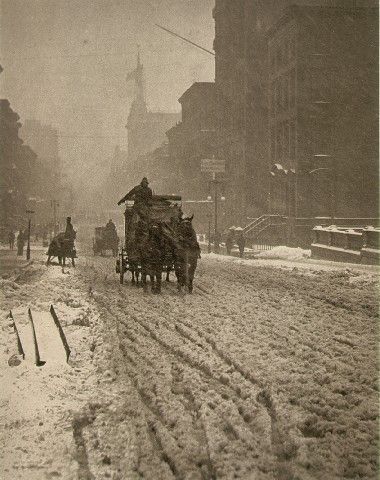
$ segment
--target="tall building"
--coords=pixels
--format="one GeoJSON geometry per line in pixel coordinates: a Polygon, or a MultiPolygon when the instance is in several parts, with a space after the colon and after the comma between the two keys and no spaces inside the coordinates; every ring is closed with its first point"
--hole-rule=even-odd
{"type": "Polygon", "coordinates": [[[215,121],[216,115],[215,91],[213,82],[194,82],[183,94],[179,99],[182,113],[182,121],[168,131],[167,136],[169,140],[169,155],[172,165],[172,171],[175,175],[175,181],[183,198],[187,200],[199,200],[207,198],[208,192],[209,174],[201,172],[201,159],[206,158],[211,158],[214,151],[216,128],[215,121]]]}
{"type": "Polygon", "coordinates": [[[304,217],[324,216],[357,217],[378,216],[378,156],[377,61],[378,57],[377,38],[377,9],[352,8],[291,7],[269,32],[268,37],[269,83],[268,88],[269,110],[269,157],[272,164],[280,165],[291,174],[288,179],[273,178],[272,210],[287,214],[284,210],[284,181],[288,189],[287,208],[293,216],[304,217]]]}
{"type": "Polygon", "coordinates": [[[134,184],[144,174],[139,163],[139,158],[158,147],[166,140],[165,132],[173,126],[179,120],[180,116],[178,113],[154,112],[149,111],[145,99],[143,66],[138,52],[136,69],[127,76],[128,80],[134,79],[135,83],[135,97],[132,103],[127,122],[128,138],[128,179],[134,184]]]}
{"type": "MultiPolygon", "coordinates": [[[[296,46],[294,52],[290,51],[286,62],[295,62],[297,57],[298,72],[307,76],[306,71],[301,69],[307,64],[307,49],[317,51],[323,43],[322,32],[337,27],[336,37],[341,38],[329,57],[333,68],[342,63],[340,58],[346,58],[357,73],[351,77],[350,86],[341,84],[340,95],[349,98],[350,93],[354,97],[355,88],[362,90],[364,84],[371,92],[366,101],[378,94],[372,79],[377,70],[377,62],[372,55],[377,52],[377,11],[368,9],[367,19],[369,30],[355,45],[355,40],[361,33],[364,20],[344,20],[344,13],[340,18],[338,12],[353,6],[359,12],[377,4],[376,0],[358,0],[351,2],[347,0],[243,0],[216,0],[213,14],[215,21],[215,88],[218,107],[217,128],[219,132],[215,155],[225,159],[227,164],[226,205],[231,221],[245,223],[248,217],[258,216],[273,208],[275,203],[270,195],[271,169],[277,157],[273,157],[273,123],[289,122],[281,128],[292,131],[290,139],[296,130],[300,134],[297,108],[283,107],[274,121],[273,96],[273,85],[282,74],[282,65],[277,73],[273,71],[273,64],[268,55],[269,42],[274,45],[276,41],[281,43],[281,33],[275,34],[276,28],[283,21],[284,10],[292,4],[302,5],[304,15],[308,15],[307,7],[319,6],[325,14],[310,20],[309,31],[296,22],[294,35],[296,46]],[[373,64],[365,67],[363,58],[372,57],[373,64]],[[365,42],[370,42],[366,52],[365,42]],[[370,70],[370,79],[365,77],[370,70]]],[[[356,127],[356,131],[363,129],[372,132],[376,125],[371,114],[351,117],[351,129],[356,127]]],[[[298,88],[301,76],[297,76],[293,100],[289,92],[288,102],[298,101],[297,106],[310,87],[307,80],[303,81],[302,92],[298,88]]],[[[301,187],[297,193],[300,202],[311,203],[310,188],[301,187]]],[[[291,151],[300,148],[299,141],[289,145],[289,164],[294,165],[297,159],[291,151]]],[[[313,133],[305,125],[302,131],[305,139],[313,133]]],[[[373,161],[370,170],[363,166],[362,170],[371,171],[371,179],[375,174],[373,161]]],[[[308,213],[297,207],[297,215],[308,213]]],[[[370,133],[369,140],[373,146],[375,137],[370,133]]],[[[373,191],[373,181],[368,178],[362,182],[369,182],[373,191]]],[[[361,215],[365,208],[358,208],[357,215],[361,215]]],[[[339,120],[330,116],[330,122],[339,120]]],[[[275,88],[280,89],[278,80],[275,88]]],[[[341,137],[341,145],[346,141],[341,137]]],[[[286,202],[284,193],[282,203],[286,202]]],[[[291,68],[287,66],[290,76],[291,68]]]]}
{"type": "Polygon", "coordinates": [[[26,119],[23,123],[22,127],[20,131],[20,135],[26,144],[30,145],[37,155],[42,163],[50,170],[54,171],[58,178],[60,177],[61,169],[59,154],[59,135],[58,130],[50,125],[46,125],[35,119],[26,119]]]}

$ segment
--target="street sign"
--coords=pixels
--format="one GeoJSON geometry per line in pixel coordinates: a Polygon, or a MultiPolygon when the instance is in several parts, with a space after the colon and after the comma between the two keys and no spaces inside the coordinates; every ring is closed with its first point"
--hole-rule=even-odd
{"type": "Polygon", "coordinates": [[[201,171],[205,173],[224,173],[225,171],[225,160],[221,159],[218,159],[213,158],[209,159],[202,159],[201,162],[201,171]]]}

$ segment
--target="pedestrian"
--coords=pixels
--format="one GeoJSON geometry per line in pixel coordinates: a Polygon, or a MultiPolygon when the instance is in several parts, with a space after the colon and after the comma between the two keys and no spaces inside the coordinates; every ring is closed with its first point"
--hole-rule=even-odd
{"type": "Polygon", "coordinates": [[[243,231],[241,231],[238,236],[237,240],[236,244],[237,243],[239,250],[239,257],[242,258],[244,254],[245,244],[246,242],[245,237],[243,231]]]}
{"type": "Polygon", "coordinates": [[[42,245],[45,246],[43,247],[48,246],[48,227],[45,223],[44,226],[42,228],[42,245]]]}
{"type": "Polygon", "coordinates": [[[221,237],[221,235],[218,230],[214,235],[214,251],[215,253],[219,253],[220,249],[221,237]]]}
{"type": "Polygon", "coordinates": [[[17,238],[17,256],[23,256],[23,251],[25,244],[25,236],[24,232],[20,229],[17,238]]]}
{"type": "Polygon", "coordinates": [[[229,229],[226,239],[226,245],[227,255],[231,255],[231,251],[233,247],[234,243],[235,232],[234,229],[229,229]]]}
{"type": "Polygon", "coordinates": [[[15,233],[14,234],[13,229],[11,229],[8,236],[9,243],[9,247],[11,251],[12,250],[14,249],[15,233]]]}

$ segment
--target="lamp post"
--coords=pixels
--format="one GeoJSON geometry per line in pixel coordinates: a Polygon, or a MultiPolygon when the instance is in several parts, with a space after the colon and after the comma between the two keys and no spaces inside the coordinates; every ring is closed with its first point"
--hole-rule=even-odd
{"type": "MultiPolygon", "coordinates": [[[[214,172],[213,174],[213,178],[210,183],[213,185],[214,193],[213,191],[214,201],[214,252],[217,253],[219,252],[219,241],[218,220],[218,202],[219,198],[218,185],[220,185],[223,183],[220,181],[216,180],[216,176],[214,172]]],[[[220,199],[222,202],[225,201],[225,197],[221,194],[220,199]]],[[[210,201],[213,198],[210,196],[207,197],[210,201]]]]}
{"type": "MultiPolygon", "coordinates": [[[[211,213],[209,209],[208,214],[208,253],[211,253],[211,213]]],[[[210,196],[208,196],[207,199],[210,203],[212,201],[212,197],[210,196]]]]}
{"type": "Polygon", "coordinates": [[[26,259],[29,260],[30,260],[30,241],[31,223],[31,215],[35,212],[32,210],[26,210],[26,212],[28,215],[29,216],[28,221],[28,239],[26,255],[26,259]]]}
{"type": "Polygon", "coordinates": [[[59,207],[59,204],[57,200],[55,199],[54,198],[51,202],[51,205],[53,209],[53,228],[54,236],[56,236],[58,232],[59,228],[57,228],[57,207],[59,207]]]}

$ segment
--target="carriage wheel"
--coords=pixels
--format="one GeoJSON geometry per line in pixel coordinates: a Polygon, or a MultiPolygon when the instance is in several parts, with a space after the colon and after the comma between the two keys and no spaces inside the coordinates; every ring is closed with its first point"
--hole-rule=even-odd
{"type": "Polygon", "coordinates": [[[120,284],[123,284],[124,282],[124,258],[123,251],[122,249],[120,256],[120,284]]]}

